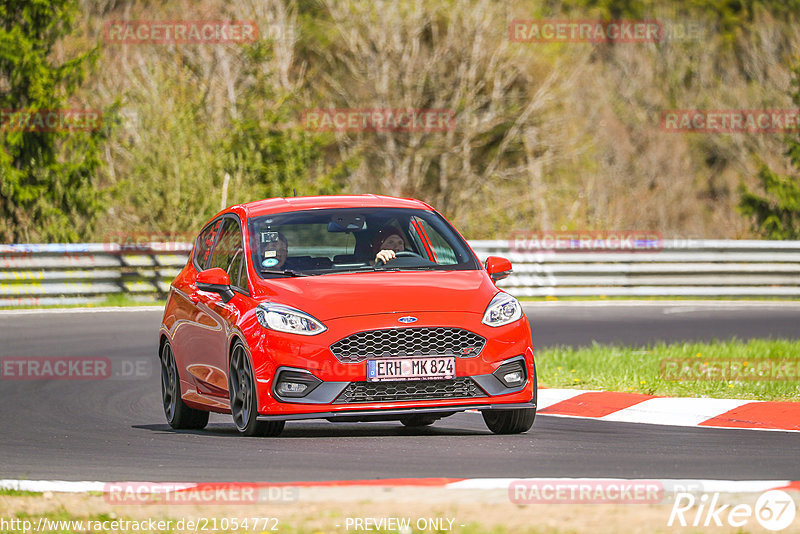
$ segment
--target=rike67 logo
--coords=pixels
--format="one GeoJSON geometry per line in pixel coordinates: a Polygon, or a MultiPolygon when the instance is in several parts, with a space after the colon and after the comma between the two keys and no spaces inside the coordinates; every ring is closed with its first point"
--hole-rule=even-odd
{"type": "Polygon", "coordinates": [[[676,495],[667,526],[697,527],[722,526],[726,525],[737,528],[741,528],[748,524],[753,518],[764,528],[771,531],[779,531],[785,529],[793,523],[796,515],[796,506],[794,501],[788,493],[780,490],[771,490],[760,495],[753,507],[747,504],[721,504],[719,493],[708,494],[704,493],[698,498],[692,493],[679,492],[676,495]]]}

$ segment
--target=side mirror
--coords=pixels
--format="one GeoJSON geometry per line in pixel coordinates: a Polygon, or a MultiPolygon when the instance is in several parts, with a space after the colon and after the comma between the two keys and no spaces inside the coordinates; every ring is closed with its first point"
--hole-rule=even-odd
{"type": "Polygon", "coordinates": [[[488,273],[494,282],[501,280],[509,276],[512,272],[512,267],[511,263],[508,259],[496,256],[488,256],[485,262],[485,268],[488,273]]]}
{"type": "Polygon", "coordinates": [[[232,299],[234,295],[230,283],[230,278],[227,272],[220,268],[212,268],[199,272],[195,284],[198,290],[209,292],[218,293],[222,298],[225,303],[232,299]]]}

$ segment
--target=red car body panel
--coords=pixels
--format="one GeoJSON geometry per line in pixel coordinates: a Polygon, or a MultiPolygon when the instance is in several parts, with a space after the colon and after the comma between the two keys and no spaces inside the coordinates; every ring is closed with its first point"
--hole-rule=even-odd
{"type": "Polygon", "coordinates": [[[282,303],[302,309],[323,322],[333,318],[386,313],[461,310],[482,310],[498,290],[487,276],[479,276],[479,271],[424,271],[418,272],[346,273],[296,279],[284,279],[270,280],[269,286],[259,285],[253,297],[270,299],[280,296],[282,303]],[[376,295],[376,286],[380,286],[380,292],[376,295]]]}
{"type": "MultiPolygon", "coordinates": [[[[473,357],[456,358],[456,376],[489,375],[510,358],[524,355],[528,377],[535,377],[532,339],[526,316],[506,326],[490,327],[481,322],[487,305],[499,291],[486,270],[420,271],[337,273],[306,277],[261,279],[247,253],[249,295],[238,292],[226,303],[219,294],[198,290],[195,284],[198,273],[191,259],[172,283],[160,331],[161,342],[171,343],[180,377],[181,398],[189,407],[230,414],[227,378],[231,346],[236,338],[243,342],[252,362],[257,384],[257,409],[259,414],[302,418],[306,415],[414,408],[431,408],[530,403],[535,401],[534,381],[529,379],[523,388],[510,393],[483,397],[341,404],[318,404],[282,401],[275,398],[272,388],[276,370],[281,367],[305,369],[324,382],[366,381],[366,363],[341,363],[332,352],[329,346],[345,337],[363,331],[405,327],[397,319],[412,313],[418,321],[408,327],[453,327],[467,330],[487,339],[483,349],[473,357]],[[255,313],[258,304],[266,301],[298,308],[319,320],[328,328],[324,333],[310,336],[268,330],[257,321],[255,313]]],[[[285,198],[271,199],[231,207],[214,217],[227,213],[236,214],[243,227],[244,250],[250,251],[249,234],[246,226],[250,217],[300,210],[333,208],[396,207],[436,211],[426,204],[415,200],[365,195],[285,198]]]]}

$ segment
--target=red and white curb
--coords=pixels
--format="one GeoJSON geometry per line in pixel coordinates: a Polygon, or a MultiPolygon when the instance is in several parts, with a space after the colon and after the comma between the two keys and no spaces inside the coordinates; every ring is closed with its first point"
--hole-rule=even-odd
{"type": "MultiPolygon", "coordinates": [[[[161,494],[173,492],[226,490],[238,488],[303,487],[377,486],[386,487],[436,487],[448,490],[507,490],[512,484],[527,483],[557,484],[586,483],[602,484],[615,483],[635,483],[641,479],[608,478],[400,478],[388,479],[275,482],[114,482],[0,479],[0,489],[35,492],[72,493],[110,493],[124,491],[126,487],[135,487],[138,492],[145,488],[152,494],[161,494]]],[[[646,479],[659,483],[665,492],[687,491],[694,492],[747,493],[759,493],[775,489],[796,491],[800,492],[800,481],[782,480],[743,480],[691,479],[646,479]]]]}
{"type": "Polygon", "coordinates": [[[542,388],[538,390],[537,414],[567,417],[590,418],[609,421],[681,426],[800,432],[800,403],[726,399],[663,397],[642,394],[583,390],[542,388]]]}

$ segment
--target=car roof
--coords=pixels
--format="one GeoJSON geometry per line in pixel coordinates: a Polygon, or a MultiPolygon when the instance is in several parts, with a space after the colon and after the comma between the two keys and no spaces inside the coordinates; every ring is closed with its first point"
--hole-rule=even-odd
{"type": "Polygon", "coordinates": [[[275,213],[313,209],[352,208],[377,207],[408,208],[432,210],[431,206],[419,200],[369,194],[363,195],[338,195],[293,197],[271,198],[233,206],[229,209],[236,211],[242,210],[246,217],[260,216],[275,213]]]}

